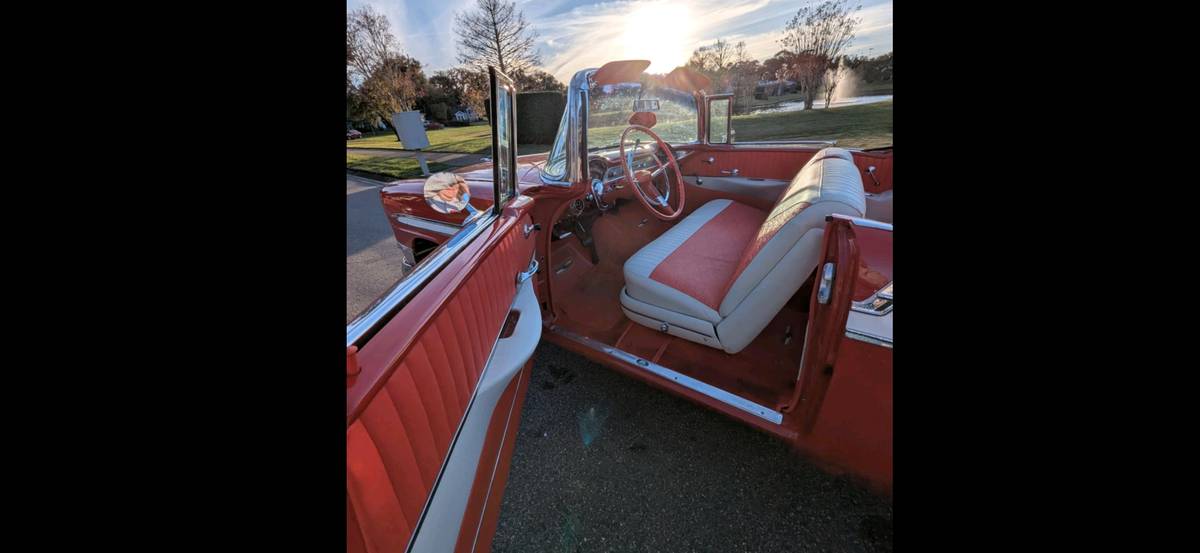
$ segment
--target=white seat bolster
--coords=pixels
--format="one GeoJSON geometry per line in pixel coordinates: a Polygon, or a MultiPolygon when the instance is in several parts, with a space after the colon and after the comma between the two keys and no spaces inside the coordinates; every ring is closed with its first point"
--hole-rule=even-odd
{"type": "MultiPolygon", "coordinates": [[[[861,215],[851,207],[840,202],[824,201],[807,208],[782,227],[777,233],[758,253],[737,278],[723,299],[719,307],[719,314],[723,317],[729,316],[761,282],[769,272],[773,270],[807,232],[812,229],[824,229],[826,216],[837,213],[857,217],[861,215]]],[[[786,293],[787,299],[795,292],[794,288],[790,292],[783,290],[776,291],[781,294],[786,293]]],[[[822,244],[818,243],[811,246],[815,250],[820,250],[822,244]]]]}
{"type": "Polygon", "coordinates": [[[792,247],[776,266],[771,269],[736,308],[715,327],[723,350],[731,354],[738,353],[752,342],[791,298],[813,272],[821,256],[821,244],[824,228],[810,228],[792,247]]]}

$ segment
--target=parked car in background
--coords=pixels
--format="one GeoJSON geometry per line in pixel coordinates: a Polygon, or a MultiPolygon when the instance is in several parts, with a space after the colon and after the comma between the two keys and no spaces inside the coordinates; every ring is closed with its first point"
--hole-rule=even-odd
{"type": "Polygon", "coordinates": [[[429,121],[424,124],[426,130],[438,130],[444,128],[444,125],[438,122],[434,121],[429,121]]]}
{"type": "Polygon", "coordinates": [[[363,136],[361,132],[357,130],[353,129],[349,129],[346,134],[346,139],[351,140],[361,138],[363,136]]]}

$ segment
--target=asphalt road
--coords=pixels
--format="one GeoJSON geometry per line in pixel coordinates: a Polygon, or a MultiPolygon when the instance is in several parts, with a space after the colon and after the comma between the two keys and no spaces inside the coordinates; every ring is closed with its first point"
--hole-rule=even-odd
{"type": "Polygon", "coordinates": [[[875,496],[846,478],[828,475],[794,453],[783,443],[728,418],[624,376],[544,341],[538,348],[492,550],[496,552],[689,551],[733,552],[818,551],[892,551],[892,502],[875,496]]]}
{"type": "MultiPolygon", "coordinates": [[[[534,370],[523,412],[493,548],[497,552],[690,551],[892,551],[892,502],[875,496],[845,478],[830,476],[791,452],[785,444],[732,420],[618,374],[544,341],[536,351],[534,370]]],[[[401,273],[400,256],[378,200],[378,182],[347,175],[347,320],[389,287],[401,273]]]]}
{"type": "Polygon", "coordinates": [[[396,245],[396,241],[384,214],[378,190],[385,183],[347,174],[347,323],[403,275],[402,255],[396,245]]]}

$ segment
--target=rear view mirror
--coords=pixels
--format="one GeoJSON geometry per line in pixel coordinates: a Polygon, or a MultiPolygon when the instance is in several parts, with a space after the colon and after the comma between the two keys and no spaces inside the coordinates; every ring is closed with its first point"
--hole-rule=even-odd
{"type": "Polygon", "coordinates": [[[634,105],[634,112],[651,112],[658,111],[660,107],[658,99],[649,99],[647,100],[635,100],[634,105]]]}

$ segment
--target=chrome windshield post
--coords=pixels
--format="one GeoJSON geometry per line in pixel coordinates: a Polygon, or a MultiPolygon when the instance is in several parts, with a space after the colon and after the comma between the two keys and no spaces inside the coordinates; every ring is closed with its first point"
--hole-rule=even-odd
{"type": "Polygon", "coordinates": [[[569,187],[572,183],[584,181],[587,152],[587,114],[590,79],[596,68],[588,68],[575,73],[567,90],[567,100],[563,120],[541,176],[542,183],[549,185],[569,187]]]}

